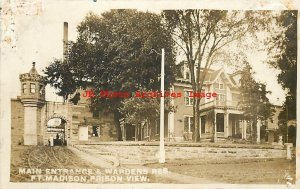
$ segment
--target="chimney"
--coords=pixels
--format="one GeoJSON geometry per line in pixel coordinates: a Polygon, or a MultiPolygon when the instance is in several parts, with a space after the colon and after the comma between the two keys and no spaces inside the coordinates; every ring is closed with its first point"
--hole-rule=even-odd
{"type": "Polygon", "coordinates": [[[64,22],[63,27],[63,59],[64,61],[67,50],[68,35],[68,22],[64,22]]]}

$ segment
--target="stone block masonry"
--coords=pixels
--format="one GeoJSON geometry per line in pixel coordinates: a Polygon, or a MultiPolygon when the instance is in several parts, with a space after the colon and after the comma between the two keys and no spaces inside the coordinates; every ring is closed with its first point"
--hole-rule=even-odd
{"type": "MultiPolygon", "coordinates": [[[[165,147],[166,155],[166,160],[177,160],[198,159],[227,158],[227,157],[240,159],[253,158],[286,158],[286,149],[281,149],[267,148],[250,148],[220,147],[188,146],[184,146],[168,145],[165,147]]],[[[88,152],[100,152],[108,154],[111,154],[111,156],[119,156],[121,164],[127,164],[136,163],[138,164],[153,163],[158,161],[158,157],[159,145],[138,145],[140,144],[133,145],[132,143],[129,145],[112,144],[110,145],[105,144],[85,145],[76,145],[77,148],[83,149],[88,152]]],[[[96,156],[100,154],[94,153],[96,156]]]]}

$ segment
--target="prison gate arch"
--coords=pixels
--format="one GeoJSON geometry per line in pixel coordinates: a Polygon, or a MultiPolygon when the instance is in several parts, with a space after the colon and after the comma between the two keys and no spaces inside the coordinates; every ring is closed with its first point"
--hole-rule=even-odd
{"type": "Polygon", "coordinates": [[[59,114],[55,114],[57,113],[54,114],[51,116],[47,118],[45,123],[47,124],[48,121],[54,118],[59,118],[66,121],[68,125],[69,121],[66,116],[59,114]]]}
{"type": "Polygon", "coordinates": [[[44,126],[45,130],[44,136],[46,136],[45,139],[46,140],[44,144],[49,145],[49,143],[52,145],[69,145],[70,133],[69,134],[70,126],[70,121],[65,115],[54,113],[54,114],[46,118],[44,126]],[[59,119],[63,122],[60,123],[61,126],[63,123],[63,128],[55,128],[57,129],[61,129],[61,130],[56,132],[57,136],[56,135],[54,136],[50,134],[48,123],[48,122],[53,119],[59,119]],[[58,144],[57,141],[58,140],[56,137],[59,137],[60,141],[61,139],[62,144],[58,144]],[[52,143],[51,139],[52,140],[57,142],[52,143]]]}

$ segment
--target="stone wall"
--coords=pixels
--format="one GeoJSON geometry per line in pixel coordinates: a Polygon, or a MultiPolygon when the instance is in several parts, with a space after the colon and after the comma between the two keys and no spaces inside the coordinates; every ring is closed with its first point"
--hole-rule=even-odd
{"type": "Polygon", "coordinates": [[[11,142],[12,146],[20,145],[19,144],[19,143],[23,144],[24,125],[24,108],[22,103],[17,99],[12,99],[11,102],[11,142]]]}
{"type": "MultiPolygon", "coordinates": [[[[286,158],[286,149],[262,148],[242,148],[224,147],[226,148],[218,147],[197,147],[169,145],[165,147],[166,155],[166,160],[172,160],[179,159],[186,160],[190,159],[223,158],[229,157],[234,158],[286,158]]],[[[98,144],[96,145],[76,145],[79,149],[96,154],[108,154],[112,156],[119,156],[121,164],[132,163],[148,163],[157,162],[158,158],[159,146],[157,145],[152,146],[136,145],[114,145],[98,144]]]]}
{"type": "MultiPolygon", "coordinates": [[[[65,130],[65,138],[68,144],[77,144],[81,142],[78,139],[78,125],[85,125],[89,127],[96,126],[100,127],[100,137],[93,137],[89,136],[89,142],[106,141],[113,141],[117,140],[117,134],[113,119],[113,114],[103,114],[95,118],[93,116],[88,104],[74,105],[69,103],[51,102],[46,102],[42,108],[36,108],[37,136],[39,146],[40,145],[48,145],[49,134],[47,131],[47,121],[53,118],[59,118],[63,119],[67,122],[65,130]]],[[[11,99],[11,135],[12,147],[20,144],[24,144],[24,107],[20,100],[21,99],[11,99]]],[[[31,118],[29,113],[30,120],[31,118]]]]}

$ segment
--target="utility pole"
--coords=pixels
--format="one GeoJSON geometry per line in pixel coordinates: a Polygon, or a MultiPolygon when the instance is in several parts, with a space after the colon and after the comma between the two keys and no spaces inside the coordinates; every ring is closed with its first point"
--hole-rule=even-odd
{"type": "Polygon", "coordinates": [[[160,100],[160,144],[159,159],[159,163],[165,163],[165,156],[164,139],[164,57],[165,53],[163,48],[162,50],[161,65],[161,93],[163,94],[160,100]]]}

